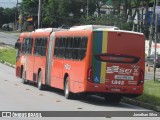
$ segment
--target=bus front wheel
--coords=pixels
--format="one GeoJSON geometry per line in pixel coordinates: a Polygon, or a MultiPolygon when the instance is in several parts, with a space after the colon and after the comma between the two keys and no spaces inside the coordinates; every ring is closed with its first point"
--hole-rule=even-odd
{"type": "Polygon", "coordinates": [[[26,80],[25,71],[23,69],[22,74],[22,82],[23,84],[27,84],[29,82],[26,80]]]}
{"type": "Polygon", "coordinates": [[[43,90],[44,88],[43,84],[42,83],[42,72],[40,71],[38,75],[38,77],[37,86],[39,90],[43,90]]]}
{"type": "Polygon", "coordinates": [[[68,77],[67,77],[65,82],[64,89],[64,94],[66,99],[71,99],[72,97],[72,92],[71,94],[70,89],[68,77]]]}

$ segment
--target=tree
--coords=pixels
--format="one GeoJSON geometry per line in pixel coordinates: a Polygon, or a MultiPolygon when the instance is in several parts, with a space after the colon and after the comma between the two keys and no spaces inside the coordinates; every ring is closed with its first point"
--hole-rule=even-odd
{"type": "Polygon", "coordinates": [[[33,16],[37,15],[38,11],[38,5],[39,1],[37,0],[22,0],[21,7],[21,8],[23,12],[24,17],[25,16],[29,16],[29,15],[33,16]]]}
{"type": "MultiPolygon", "coordinates": [[[[81,20],[82,17],[86,17],[87,5],[87,1],[85,0],[48,0],[48,2],[45,6],[45,12],[44,23],[49,25],[57,27],[58,26],[63,25],[61,24],[66,24],[71,26],[75,24],[79,24],[81,20]]],[[[95,12],[96,8],[96,7],[92,0],[91,2],[90,0],[88,5],[89,7],[89,14],[91,15],[95,12]]]]}
{"type": "Polygon", "coordinates": [[[3,14],[4,8],[0,7],[0,17],[1,15],[0,20],[0,25],[1,27],[3,23],[4,24],[3,14]]]}
{"type": "Polygon", "coordinates": [[[4,8],[0,7],[0,17],[1,15],[0,20],[0,26],[2,26],[4,24],[11,23],[9,22],[14,22],[15,20],[15,16],[16,8],[4,8]]]}
{"type": "Polygon", "coordinates": [[[107,0],[92,0],[94,3],[96,7],[98,14],[98,16],[101,16],[101,11],[100,10],[102,6],[106,4],[107,0]]]}
{"type": "MultiPolygon", "coordinates": [[[[138,8],[141,6],[145,6],[146,11],[148,8],[149,3],[155,1],[153,0],[88,0],[88,5],[89,9],[88,11],[89,15],[87,19],[86,15],[87,17],[87,0],[42,0],[43,5],[42,8],[42,16],[43,26],[48,27],[57,27],[62,25],[63,24],[69,25],[71,26],[76,24],[76,25],[84,23],[89,24],[89,23],[96,24],[101,24],[118,25],[123,28],[127,28],[122,26],[125,22],[126,24],[129,17],[130,15],[131,20],[129,24],[129,27],[132,23],[137,13],[138,15],[140,12],[138,8]],[[121,25],[119,21],[113,21],[107,14],[107,23],[103,21],[105,21],[105,17],[101,17],[101,9],[105,4],[112,6],[113,6],[113,11],[110,16],[114,18],[115,19],[120,20],[122,24],[121,25]],[[93,17],[93,13],[97,10],[98,14],[98,18],[93,17]],[[134,13],[132,13],[132,8],[136,9],[134,13]]],[[[22,0],[22,5],[23,15],[37,15],[38,11],[38,0],[22,0]]],[[[138,25],[140,24],[138,20],[138,25]]]]}
{"type": "Polygon", "coordinates": [[[67,9],[68,5],[66,1],[63,1],[63,2],[60,0],[48,0],[48,2],[45,7],[45,12],[43,21],[45,25],[46,24],[52,26],[56,26],[60,24],[61,24],[62,19],[64,21],[66,16],[69,16],[64,12],[69,10],[67,9]]]}

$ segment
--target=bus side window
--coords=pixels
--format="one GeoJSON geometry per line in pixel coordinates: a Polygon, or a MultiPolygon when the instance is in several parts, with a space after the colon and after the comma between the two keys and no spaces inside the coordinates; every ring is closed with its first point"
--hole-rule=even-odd
{"type": "Polygon", "coordinates": [[[79,56],[79,52],[80,48],[81,38],[79,37],[75,37],[73,43],[73,54],[72,55],[73,59],[79,60],[80,59],[79,56]]]}
{"type": "Polygon", "coordinates": [[[64,42],[64,38],[61,37],[59,40],[60,44],[59,42],[58,52],[59,54],[59,58],[63,58],[64,54],[63,49],[64,51],[64,44],[65,46],[64,42]]]}
{"type": "Polygon", "coordinates": [[[65,56],[63,56],[67,59],[71,59],[71,55],[70,54],[72,53],[68,53],[71,51],[69,51],[70,47],[71,42],[70,44],[71,40],[70,37],[67,37],[66,39],[65,52],[65,56]]]}
{"type": "Polygon", "coordinates": [[[22,45],[19,41],[19,39],[18,39],[15,45],[15,47],[17,50],[16,57],[16,61],[19,60],[21,51],[21,45],[22,45]]]}
{"type": "Polygon", "coordinates": [[[22,53],[25,54],[26,54],[26,44],[25,43],[26,39],[24,37],[22,45],[22,53]]]}
{"type": "Polygon", "coordinates": [[[57,54],[58,52],[57,57],[61,58],[60,57],[61,51],[60,52],[61,42],[62,39],[60,37],[58,41],[56,42],[58,42],[57,51],[58,51],[57,54]]]}
{"type": "Polygon", "coordinates": [[[42,43],[43,41],[42,40],[44,39],[40,38],[39,37],[39,42],[38,51],[38,55],[42,56],[42,43]]]}
{"type": "Polygon", "coordinates": [[[68,51],[68,58],[71,59],[72,59],[72,52],[73,50],[72,48],[73,44],[72,46],[73,42],[73,39],[70,37],[68,37],[69,42],[68,51]]]}
{"type": "Polygon", "coordinates": [[[32,54],[32,48],[33,42],[33,38],[28,38],[28,42],[29,42],[27,46],[28,46],[28,54],[32,54]]]}
{"type": "Polygon", "coordinates": [[[39,51],[40,40],[41,39],[37,38],[35,40],[34,51],[35,56],[36,55],[40,55],[39,54],[40,49],[39,51]]]}
{"type": "Polygon", "coordinates": [[[43,38],[43,55],[46,56],[46,51],[48,40],[47,38],[43,38]]]}
{"type": "Polygon", "coordinates": [[[23,39],[22,48],[22,54],[27,54],[27,38],[25,38],[23,39]]]}
{"type": "Polygon", "coordinates": [[[74,59],[73,57],[74,51],[73,46],[74,42],[74,38],[72,36],[70,39],[70,53],[71,57],[69,58],[74,59]]]}
{"type": "Polygon", "coordinates": [[[87,37],[82,37],[80,48],[79,53],[79,59],[81,60],[85,57],[86,53],[87,44],[88,40],[87,37]]]}
{"type": "Polygon", "coordinates": [[[56,57],[60,57],[60,53],[58,52],[60,52],[59,47],[60,49],[60,42],[61,44],[60,38],[56,38],[56,42],[55,40],[56,44],[55,42],[54,55],[56,57]]]}
{"type": "Polygon", "coordinates": [[[87,41],[88,43],[87,37],[82,37],[81,46],[81,48],[85,48],[86,50],[87,46],[87,41]]]}
{"type": "Polygon", "coordinates": [[[26,48],[25,53],[28,54],[28,49],[29,45],[28,47],[29,43],[28,45],[29,41],[28,38],[25,38],[25,50],[26,48]]]}
{"type": "Polygon", "coordinates": [[[54,50],[54,56],[60,58],[70,59],[81,60],[85,57],[86,53],[86,50],[88,38],[86,37],[59,37],[61,38],[56,38],[54,50]]]}
{"type": "Polygon", "coordinates": [[[44,38],[40,37],[42,38],[36,38],[35,43],[34,49],[34,53],[35,55],[46,56],[46,52],[47,42],[48,39],[43,37],[44,38]]]}
{"type": "Polygon", "coordinates": [[[75,45],[76,47],[75,43],[76,45],[76,40],[75,39],[77,38],[73,37],[73,41],[72,52],[72,59],[73,59],[77,58],[75,56],[75,45]]]}

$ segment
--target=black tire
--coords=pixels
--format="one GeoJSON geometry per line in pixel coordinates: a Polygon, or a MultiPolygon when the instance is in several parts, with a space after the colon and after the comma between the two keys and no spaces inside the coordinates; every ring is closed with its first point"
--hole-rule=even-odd
{"type": "Polygon", "coordinates": [[[71,99],[73,96],[71,92],[70,93],[70,89],[68,77],[67,77],[65,82],[64,89],[64,95],[66,99],[71,99]]]}
{"type": "Polygon", "coordinates": [[[42,72],[40,71],[38,75],[38,77],[37,86],[39,90],[44,90],[44,85],[42,83],[42,72]]]}
{"type": "Polygon", "coordinates": [[[29,82],[26,80],[25,71],[22,70],[22,82],[23,84],[27,84],[29,82]]]}
{"type": "Polygon", "coordinates": [[[118,95],[113,95],[115,94],[111,95],[113,94],[108,94],[110,95],[106,95],[105,98],[104,96],[106,103],[120,103],[121,102],[122,96],[118,95]]]}

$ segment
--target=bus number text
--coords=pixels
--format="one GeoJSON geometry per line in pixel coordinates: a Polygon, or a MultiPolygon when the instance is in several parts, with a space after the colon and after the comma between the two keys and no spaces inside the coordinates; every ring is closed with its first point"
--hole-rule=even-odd
{"type": "Polygon", "coordinates": [[[124,85],[124,81],[118,80],[113,80],[112,79],[111,84],[116,85],[124,85]]]}

